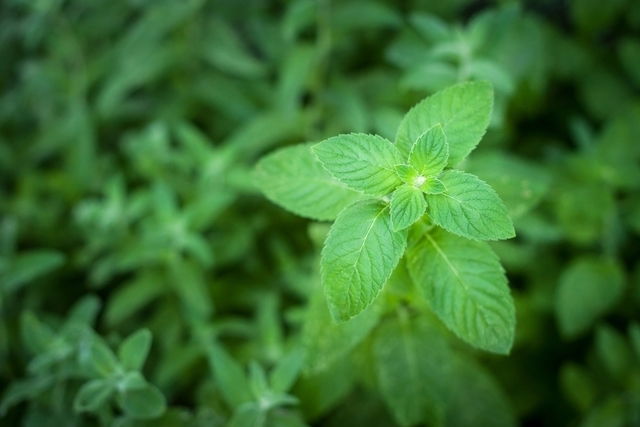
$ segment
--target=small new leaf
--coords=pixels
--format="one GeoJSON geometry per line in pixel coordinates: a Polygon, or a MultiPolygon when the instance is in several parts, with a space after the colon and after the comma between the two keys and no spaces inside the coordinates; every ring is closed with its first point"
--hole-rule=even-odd
{"type": "Polygon", "coordinates": [[[446,192],[446,188],[440,179],[433,177],[427,177],[424,183],[419,187],[421,191],[427,194],[441,194],[446,192]]]}
{"type": "Polygon", "coordinates": [[[423,291],[432,309],[445,324],[460,337],[472,345],[485,350],[502,354],[508,354],[513,342],[515,327],[515,310],[505,275],[498,258],[487,243],[467,240],[441,230],[428,235],[408,251],[407,258],[409,271],[414,281],[423,291]]]}
{"type": "Polygon", "coordinates": [[[372,303],[388,279],[404,252],[407,236],[406,232],[392,232],[389,206],[377,201],[362,201],[345,209],[338,217],[331,228],[322,251],[321,264],[321,278],[332,315],[339,320],[346,320],[358,314],[372,303]]]}
{"type": "Polygon", "coordinates": [[[415,168],[421,175],[429,176],[436,175],[442,171],[447,164],[449,156],[449,150],[445,134],[441,125],[438,124],[428,130],[418,138],[413,146],[409,155],[409,164],[415,168]]]}
{"type": "Polygon", "coordinates": [[[434,126],[440,123],[446,135],[449,148],[448,166],[454,166],[466,157],[476,146],[484,134],[489,124],[493,105],[493,90],[489,82],[477,81],[463,83],[452,86],[436,93],[417,104],[404,117],[398,129],[396,137],[396,145],[404,156],[408,156],[415,141],[425,132],[434,126]]]}
{"type": "Polygon", "coordinates": [[[402,157],[396,147],[389,141],[379,136],[364,134],[347,134],[330,138],[314,146],[313,151],[324,167],[337,179],[352,188],[376,196],[382,196],[391,192],[401,181],[395,170],[395,166],[402,163],[402,157]]]}
{"type": "Polygon", "coordinates": [[[457,235],[476,240],[492,240],[507,239],[515,236],[515,232],[506,207],[497,194],[490,186],[475,176],[456,170],[451,170],[443,173],[440,179],[446,189],[444,193],[427,195],[430,216],[435,224],[457,235]]]}
{"type": "Polygon", "coordinates": [[[426,212],[427,204],[424,195],[421,190],[413,186],[405,184],[397,188],[392,195],[390,203],[390,210],[392,226],[394,231],[400,231],[405,229],[412,225],[426,212]]]}
{"type": "Polygon", "coordinates": [[[420,174],[416,169],[411,166],[403,164],[399,164],[401,165],[396,165],[396,173],[404,183],[412,184],[420,175],[420,174]]]}

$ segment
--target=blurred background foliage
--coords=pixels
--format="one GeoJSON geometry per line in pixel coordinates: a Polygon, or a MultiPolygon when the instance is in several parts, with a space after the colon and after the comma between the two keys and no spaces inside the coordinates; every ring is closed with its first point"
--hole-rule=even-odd
{"type": "Polygon", "coordinates": [[[554,0],[506,1],[458,0],[243,0],[122,0],[117,2],[70,0],[3,0],[0,9],[0,424],[29,426],[140,425],[167,426],[383,426],[404,425],[487,426],[533,425],[640,426],[640,57],[640,1],[554,0]],[[515,348],[508,358],[476,352],[447,333],[436,320],[411,322],[411,310],[418,310],[404,272],[399,268],[377,307],[343,325],[333,325],[318,285],[318,253],[328,225],[301,220],[266,201],[253,186],[251,171],[257,158],[277,147],[325,138],[341,132],[373,132],[392,138],[403,113],[419,99],[452,83],[472,79],[490,80],[497,94],[491,130],[464,167],[496,187],[514,217],[518,238],[493,244],[506,267],[517,306],[518,322],[515,348]],[[403,374],[398,329],[407,330],[419,364],[406,389],[390,394],[389,381],[403,374]],[[385,301],[405,301],[408,308],[396,317],[385,310],[385,301]]]}

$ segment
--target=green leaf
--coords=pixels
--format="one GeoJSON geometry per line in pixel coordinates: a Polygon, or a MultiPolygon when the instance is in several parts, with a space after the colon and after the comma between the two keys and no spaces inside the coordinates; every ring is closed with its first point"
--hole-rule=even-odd
{"type": "Polygon", "coordinates": [[[630,424],[626,424],[626,414],[628,403],[622,400],[622,396],[616,395],[615,394],[606,398],[606,400],[598,402],[595,406],[591,407],[585,415],[579,427],[599,427],[603,426],[610,427],[623,427],[630,424]]]}
{"type": "Polygon", "coordinates": [[[107,402],[114,390],[113,383],[106,380],[98,379],[100,380],[93,380],[84,384],[77,393],[74,399],[74,410],[77,412],[92,412],[96,411],[107,402]]]}
{"type": "Polygon", "coordinates": [[[400,231],[405,229],[410,226],[423,216],[427,207],[427,203],[424,195],[421,190],[413,186],[405,184],[397,188],[391,196],[390,207],[390,215],[394,231],[400,231]]]}
{"type": "Polygon", "coordinates": [[[403,253],[406,245],[406,232],[392,232],[388,205],[375,201],[362,201],[342,211],[331,228],[322,252],[321,263],[321,277],[332,315],[339,320],[346,320],[358,314],[372,303],[395,268],[403,253]]]}
{"type": "Polygon", "coordinates": [[[95,335],[91,337],[91,342],[89,347],[86,361],[89,369],[93,374],[104,377],[108,377],[115,373],[119,369],[118,361],[112,350],[109,348],[100,336],[95,335]]]}
{"type": "Polygon", "coordinates": [[[628,378],[629,373],[633,368],[634,360],[632,350],[624,336],[610,326],[604,325],[598,327],[596,331],[595,344],[596,352],[600,360],[605,368],[610,379],[617,380],[620,385],[624,385],[628,378]]]}
{"type": "Polygon", "coordinates": [[[362,193],[353,190],[331,176],[312,153],[310,144],[303,144],[281,149],[261,159],[256,166],[254,173],[254,180],[259,189],[273,202],[298,215],[316,220],[333,220],[343,208],[365,197],[362,193]]]}
{"type": "Polygon", "coordinates": [[[145,386],[137,388],[127,388],[120,393],[119,403],[124,412],[130,417],[138,419],[148,419],[158,417],[164,413],[166,409],[166,401],[164,395],[154,386],[150,384],[145,384],[145,386]]]}
{"type": "Polygon", "coordinates": [[[212,366],[215,376],[215,380],[222,397],[229,406],[234,408],[253,399],[248,381],[244,371],[241,365],[229,355],[223,347],[217,343],[213,343],[209,355],[209,361],[212,366]]]}
{"type": "Polygon", "coordinates": [[[612,308],[621,297],[624,286],[624,277],[620,266],[613,260],[605,258],[584,257],[576,260],[563,272],[560,278],[555,301],[555,311],[561,333],[565,336],[570,338],[575,337],[587,331],[595,322],[599,318],[612,308]]]}
{"type": "Polygon", "coordinates": [[[410,165],[414,167],[422,175],[429,176],[436,175],[442,171],[447,164],[449,153],[449,149],[444,131],[441,125],[437,124],[428,130],[418,138],[411,148],[408,160],[410,165]]]}
{"type": "Polygon", "coordinates": [[[598,388],[589,372],[580,366],[573,363],[568,363],[561,368],[560,375],[560,379],[563,390],[568,399],[576,408],[582,412],[592,407],[598,396],[598,388]]]}
{"type": "Polygon", "coordinates": [[[118,350],[118,356],[124,368],[128,370],[138,371],[141,370],[148,355],[151,345],[152,335],[148,329],[141,329],[131,335],[125,340],[121,344],[118,350]]]}
{"type": "Polygon", "coordinates": [[[433,177],[427,177],[423,184],[419,187],[421,191],[427,194],[441,194],[446,192],[446,188],[440,179],[433,177]]]}
{"type": "Polygon", "coordinates": [[[36,396],[41,395],[48,389],[52,387],[56,379],[53,375],[39,375],[12,382],[4,389],[0,403],[0,416],[5,416],[9,409],[10,409],[21,402],[34,399],[36,396]]]}
{"type": "Polygon", "coordinates": [[[461,338],[472,345],[485,350],[502,354],[508,354],[513,343],[515,328],[515,311],[505,275],[498,258],[485,242],[470,241],[439,230],[432,234],[428,234],[408,251],[407,258],[409,271],[414,281],[423,291],[432,309],[445,324],[461,338]]]}
{"type": "Polygon", "coordinates": [[[451,170],[443,173],[440,179],[446,189],[445,193],[427,195],[427,201],[429,208],[429,214],[435,224],[455,234],[468,238],[478,240],[496,240],[514,237],[515,233],[511,220],[504,204],[496,193],[490,186],[473,175],[455,170],[451,170]]]}
{"type": "Polygon", "coordinates": [[[395,167],[397,174],[403,182],[409,184],[413,185],[413,184],[420,174],[416,169],[411,166],[403,164],[400,164],[395,167]]]}
{"type": "Polygon", "coordinates": [[[466,166],[466,171],[479,177],[493,187],[507,207],[510,215],[513,218],[523,215],[538,203],[549,187],[550,181],[550,175],[546,170],[535,164],[514,156],[498,152],[474,155],[466,166]]]}
{"type": "Polygon", "coordinates": [[[330,138],[314,146],[313,151],[325,168],[336,178],[352,188],[376,196],[382,196],[388,194],[401,182],[395,171],[395,166],[403,163],[401,155],[395,146],[389,141],[379,136],[364,134],[347,134],[330,138]]]}
{"type": "Polygon", "coordinates": [[[439,380],[433,376],[439,376],[443,364],[449,363],[450,354],[439,340],[433,340],[431,334],[425,333],[425,322],[393,319],[384,323],[375,333],[373,351],[376,364],[376,372],[382,396],[397,422],[404,427],[435,420],[443,416],[444,403],[434,386],[439,380]]]}
{"type": "Polygon", "coordinates": [[[493,103],[493,91],[489,82],[479,81],[458,84],[438,92],[422,101],[412,108],[404,117],[397,131],[396,142],[398,148],[405,157],[409,155],[411,148],[418,138],[435,125],[440,124],[447,138],[449,149],[448,165],[455,166],[471,152],[479,142],[489,125],[493,103]]]}
{"type": "Polygon", "coordinates": [[[299,375],[305,360],[305,354],[303,346],[297,346],[293,348],[278,361],[271,373],[269,378],[269,382],[273,391],[283,393],[288,391],[292,387],[299,375]]]}
{"type": "Polygon", "coordinates": [[[364,340],[377,323],[380,316],[379,304],[374,304],[367,309],[348,321],[337,323],[333,321],[328,307],[328,303],[322,292],[314,292],[311,298],[305,319],[303,330],[303,342],[305,346],[307,355],[306,366],[308,371],[315,372],[326,370],[340,361],[345,360],[347,355],[359,344],[364,340]]]}
{"type": "Polygon", "coordinates": [[[228,427],[261,427],[265,426],[267,416],[267,412],[256,403],[252,402],[248,402],[237,408],[229,422],[228,427]]]}
{"type": "Polygon", "coordinates": [[[64,255],[58,252],[47,250],[36,250],[28,252],[21,253],[11,260],[6,271],[0,270],[0,288],[4,288],[5,292],[12,292],[33,280],[48,273],[63,264],[64,260],[64,255]]]}
{"type": "Polygon", "coordinates": [[[445,382],[445,392],[448,409],[445,417],[447,426],[456,427],[474,427],[481,426],[504,427],[513,427],[517,425],[510,401],[495,380],[493,375],[485,370],[471,358],[463,357],[458,355],[458,357],[452,357],[448,375],[444,378],[445,382]]]}
{"type": "Polygon", "coordinates": [[[171,278],[170,283],[187,311],[192,317],[205,318],[213,311],[213,300],[210,295],[206,280],[202,270],[196,262],[186,257],[174,257],[168,262],[169,272],[171,278]]]}

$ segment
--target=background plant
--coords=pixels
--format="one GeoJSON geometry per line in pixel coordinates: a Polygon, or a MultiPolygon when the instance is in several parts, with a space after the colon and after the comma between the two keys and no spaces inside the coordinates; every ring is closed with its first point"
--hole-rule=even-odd
{"type": "MultiPolygon", "coordinates": [[[[0,424],[13,425],[416,425],[636,425],[639,419],[637,338],[640,139],[639,115],[640,7],[636,1],[405,1],[246,1],[241,9],[231,0],[87,2],[70,0],[0,1],[0,353],[0,424]],[[334,324],[320,284],[321,249],[336,211],[310,221],[290,214],[264,198],[254,184],[252,168],[266,154],[347,133],[375,134],[392,141],[406,111],[429,94],[466,80],[488,80],[495,89],[495,103],[488,130],[477,149],[457,167],[489,183],[504,202],[518,237],[489,243],[507,270],[517,318],[513,348],[507,357],[476,351],[451,334],[412,285],[409,270],[397,267],[371,307],[349,321],[334,324]],[[146,360],[127,366],[119,351],[130,340],[149,351],[146,360]]],[[[310,174],[319,172],[311,162],[305,166],[310,174]]]]}

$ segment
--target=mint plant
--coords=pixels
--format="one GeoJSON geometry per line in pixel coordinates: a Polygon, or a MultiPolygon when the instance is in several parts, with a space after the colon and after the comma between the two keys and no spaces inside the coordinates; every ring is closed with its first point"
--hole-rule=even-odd
{"type": "Polygon", "coordinates": [[[507,354],[512,346],[515,326],[515,312],[504,271],[496,255],[485,241],[512,238],[515,234],[507,209],[494,189],[477,177],[457,168],[481,140],[490,122],[494,92],[488,82],[478,81],[458,84],[438,92],[418,103],[401,120],[394,143],[380,136],[358,133],[339,135],[315,144],[306,144],[284,148],[265,157],[256,166],[255,181],[270,200],[299,215],[319,220],[334,220],[321,253],[321,281],[331,314],[338,321],[347,321],[364,311],[376,300],[399,263],[404,259],[410,275],[433,311],[448,328],[471,345],[493,352],[507,354]]]}

